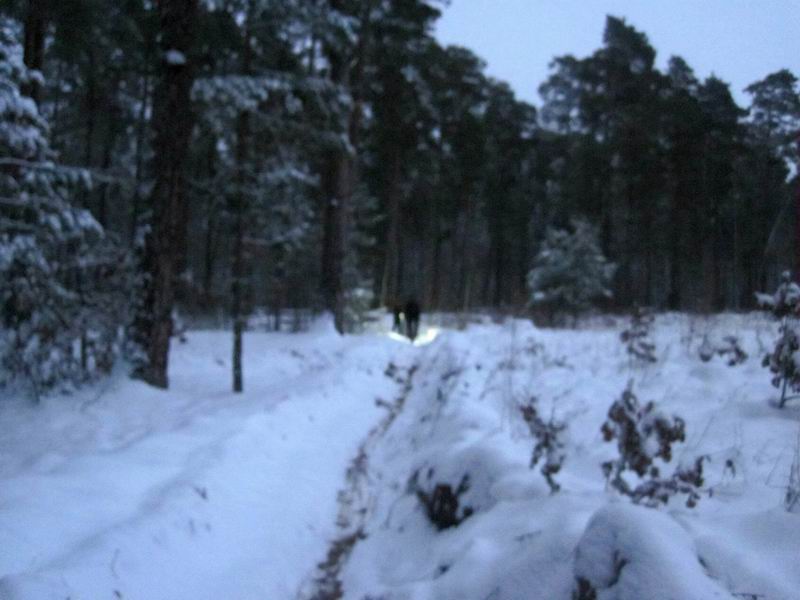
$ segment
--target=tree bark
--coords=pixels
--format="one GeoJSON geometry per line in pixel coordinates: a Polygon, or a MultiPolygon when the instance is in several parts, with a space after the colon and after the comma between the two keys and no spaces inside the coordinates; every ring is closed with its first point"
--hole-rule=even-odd
{"type": "Polygon", "coordinates": [[[199,0],[160,0],[157,5],[160,28],[162,60],[160,78],[153,98],[154,160],[155,181],[150,199],[152,214],[151,230],[145,240],[145,271],[147,275],[142,304],[137,316],[136,333],[146,355],[146,362],[137,372],[150,385],[162,388],[168,387],[167,367],[175,289],[176,263],[176,235],[180,227],[179,218],[185,198],[185,166],[193,122],[190,103],[190,92],[194,76],[189,56],[193,42],[199,0]]]}
{"type": "MultiPolygon", "coordinates": [[[[332,47],[327,48],[332,81],[351,92],[352,104],[347,120],[347,130],[348,148],[341,148],[331,153],[328,164],[328,173],[323,213],[322,293],[326,308],[333,313],[335,326],[339,333],[344,333],[345,327],[344,317],[345,307],[344,262],[347,242],[347,222],[350,204],[358,176],[356,149],[358,145],[363,116],[364,92],[363,88],[374,0],[370,0],[361,6],[360,27],[357,44],[351,57],[332,47]]],[[[331,0],[331,7],[342,11],[342,0],[331,0]]]]}
{"type": "Polygon", "coordinates": [[[206,307],[211,307],[213,303],[213,289],[214,269],[216,262],[217,252],[217,229],[216,225],[217,213],[214,206],[215,199],[212,195],[207,201],[206,210],[206,219],[203,261],[203,302],[206,307]]]}
{"type": "Polygon", "coordinates": [[[381,302],[383,306],[394,306],[400,302],[398,286],[398,262],[400,254],[400,210],[402,165],[399,152],[395,151],[393,154],[389,170],[386,193],[387,205],[387,212],[389,221],[387,233],[385,256],[384,272],[382,281],[381,302]]]}
{"type": "Polygon", "coordinates": [[[245,215],[247,202],[245,196],[244,187],[246,183],[245,172],[248,152],[249,116],[248,112],[242,112],[239,116],[237,126],[237,159],[239,175],[238,180],[238,189],[235,195],[232,270],[231,294],[232,302],[231,306],[233,325],[233,344],[232,361],[233,391],[239,393],[243,391],[242,340],[246,318],[244,307],[245,264],[244,249],[245,215]]]}
{"type": "MultiPolygon", "coordinates": [[[[245,252],[244,241],[246,226],[245,222],[248,206],[248,200],[246,191],[249,154],[250,114],[247,110],[242,110],[238,116],[236,130],[237,191],[234,196],[233,215],[233,243],[231,293],[231,313],[233,325],[232,372],[232,385],[234,393],[241,393],[243,389],[243,333],[246,325],[245,294],[245,252]]],[[[254,2],[251,0],[248,5],[244,34],[241,70],[245,77],[251,75],[252,50],[251,41],[251,20],[255,11],[254,2]]]]}
{"type": "MultiPolygon", "coordinates": [[[[112,161],[113,151],[117,135],[115,119],[112,116],[112,122],[108,123],[108,128],[104,142],[103,153],[101,168],[106,176],[111,167],[112,161]]],[[[104,181],[101,185],[99,193],[98,203],[98,214],[97,212],[98,221],[102,227],[108,228],[108,199],[110,184],[108,181],[104,181]]]]}
{"type": "Polygon", "coordinates": [[[339,333],[344,333],[344,267],[346,210],[347,212],[351,193],[351,158],[344,150],[331,155],[329,167],[329,190],[326,196],[323,217],[322,287],[326,308],[333,313],[335,327],[339,333]]]}
{"type": "Polygon", "coordinates": [[[465,313],[471,308],[471,295],[474,263],[473,224],[475,217],[476,207],[470,191],[464,192],[463,212],[459,217],[461,226],[459,230],[460,239],[458,246],[458,251],[460,255],[460,265],[457,294],[458,309],[465,313]]]}
{"type": "Polygon", "coordinates": [[[144,177],[144,150],[147,125],[147,116],[151,101],[150,75],[146,72],[142,78],[142,96],[137,119],[136,134],[135,169],[133,197],[131,203],[130,226],[130,240],[131,247],[135,244],[142,204],[141,191],[142,182],[144,177]]]}

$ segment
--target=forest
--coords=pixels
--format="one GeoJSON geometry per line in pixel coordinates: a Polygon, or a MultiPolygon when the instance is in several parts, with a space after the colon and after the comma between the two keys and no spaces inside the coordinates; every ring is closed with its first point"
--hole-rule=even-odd
{"type": "MultiPolygon", "coordinates": [[[[800,82],[788,67],[734,88],[716,75],[700,76],[685,57],[660,55],[647,33],[626,17],[599,14],[593,51],[558,56],[519,56],[520,65],[550,64],[537,101],[524,101],[469,48],[442,43],[443,26],[456,3],[479,0],[3,0],[0,2],[0,600],[800,600],[800,82]]],[[[800,6],[725,1],[655,3],[651,0],[613,2],[653,24],[662,15],[683,35],[688,18],[740,25],[771,11],[800,16],[800,6]]],[[[543,36],[552,0],[485,0],[543,36]]],[[[781,44],[774,13],[742,47],[781,44]]],[[[611,2],[557,0],[571,18],[588,7],[611,2]]],[[[800,56],[796,35],[779,56],[800,56]]],[[[728,73],[741,56],[719,57],[728,73]]]]}
{"type": "MultiPolygon", "coordinates": [[[[426,311],[496,310],[525,315],[544,297],[531,291],[535,261],[589,238],[585,251],[601,260],[605,281],[581,282],[582,287],[600,286],[596,306],[612,312],[643,305],[659,310],[708,312],[754,308],[756,292],[774,288],[781,272],[794,266],[800,93],[796,76],[787,70],[768,73],[747,88],[750,106],[738,106],[727,83],[713,76],[700,80],[682,57],[672,56],[662,71],[648,37],[623,18],[609,16],[596,50],[589,56],[525,57],[551,63],[538,108],[518,99],[508,85],[487,75],[484,62],[467,48],[440,45],[433,34],[444,3],[427,0],[9,0],[0,8],[0,269],[3,279],[3,361],[7,373],[22,374],[42,390],[63,379],[85,379],[109,370],[121,353],[127,355],[144,381],[165,388],[169,341],[176,317],[232,326],[237,352],[250,315],[261,314],[275,327],[302,327],[304,315],[330,310],[340,333],[357,329],[365,311],[417,298],[426,311]]],[[[241,375],[234,364],[234,387],[241,389],[241,375]]]]}

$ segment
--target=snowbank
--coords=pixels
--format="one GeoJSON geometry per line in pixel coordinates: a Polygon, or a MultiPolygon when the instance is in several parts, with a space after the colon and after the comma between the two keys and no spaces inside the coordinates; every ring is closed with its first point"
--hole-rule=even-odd
{"type": "Polygon", "coordinates": [[[356,547],[342,575],[346,599],[421,600],[572,600],[577,576],[592,584],[598,599],[691,600],[756,596],[768,600],[800,600],[800,519],[781,508],[797,432],[798,410],[778,411],[768,401],[775,393],[759,360],[776,333],[774,324],[757,316],[735,315],[707,318],[665,315],[658,317],[653,334],[657,363],[644,365],[631,360],[618,337],[626,322],[605,320],[577,330],[539,330],[522,321],[473,324],[463,332],[446,331],[421,356],[422,366],[403,414],[397,420],[372,459],[374,499],[364,538],[356,547]],[[606,486],[600,465],[616,455],[616,445],[604,442],[600,430],[610,406],[632,378],[642,402],[655,401],[661,410],[686,419],[686,441],[675,445],[673,457],[664,470],[708,455],[699,506],[689,510],[679,498],[659,510],[635,506],[606,486]],[[535,397],[539,414],[568,423],[565,466],[555,477],[562,490],[553,496],[538,469],[528,469],[533,443],[517,407],[535,397]],[[459,497],[459,509],[470,506],[471,514],[457,525],[441,529],[432,521],[419,493],[420,484],[429,496],[437,483],[456,490],[466,474],[471,485],[459,497]],[[697,353],[704,339],[718,342],[736,333],[750,358],[734,367],[719,357],[704,363],[697,353]]]}
{"type": "Polygon", "coordinates": [[[615,504],[600,509],[593,516],[576,549],[574,572],[578,591],[577,600],[629,600],[724,599],[729,600],[733,597],[709,577],[702,565],[689,535],[670,517],[655,510],[624,504],[615,504]]]}

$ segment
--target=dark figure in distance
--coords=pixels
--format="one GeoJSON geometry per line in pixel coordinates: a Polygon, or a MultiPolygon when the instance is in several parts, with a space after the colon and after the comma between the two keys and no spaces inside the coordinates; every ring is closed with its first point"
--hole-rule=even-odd
{"type": "Polygon", "coordinates": [[[405,306],[406,334],[409,339],[413,341],[417,337],[419,326],[421,309],[418,303],[413,300],[409,300],[405,306]]]}
{"type": "Polygon", "coordinates": [[[398,304],[394,304],[392,311],[393,311],[393,325],[392,329],[394,332],[401,333],[402,331],[402,319],[403,311],[402,307],[398,304]]]}

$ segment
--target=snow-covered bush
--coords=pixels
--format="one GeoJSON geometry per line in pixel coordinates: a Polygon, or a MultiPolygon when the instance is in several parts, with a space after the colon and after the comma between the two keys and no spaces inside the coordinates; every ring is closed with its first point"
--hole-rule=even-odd
{"type": "Polygon", "coordinates": [[[9,19],[0,19],[0,222],[0,279],[3,283],[0,293],[0,360],[2,367],[0,385],[21,378],[27,382],[35,395],[62,382],[76,382],[108,369],[113,362],[119,345],[118,333],[125,320],[125,292],[121,287],[126,278],[126,259],[88,212],[74,205],[71,200],[77,190],[90,184],[87,172],[57,165],[48,140],[48,126],[34,102],[20,93],[21,86],[40,74],[29,71],[22,61],[18,27],[9,19]]]}
{"type": "Polygon", "coordinates": [[[485,443],[478,443],[465,446],[457,446],[437,453],[421,463],[413,472],[407,487],[408,491],[416,496],[424,508],[428,519],[440,530],[456,526],[474,514],[486,511],[496,504],[497,499],[493,493],[493,487],[512,466],[511,462],[495,448],[485,443]]]}
{"type": "MultiPolygon", "coordinates": [[[[425,509],[428,519],[440,530],[458,526],[464,520],[473,514],[474,510],[471,506],[461,506],[460,497],[469,490],[469,475],[464,475],[455,490],[450,484],[442,483],[434,483],[432,490],[428,490],[417,481],[418,473],[416,471],[411,483],[419,500],[425,509]]],[[[432,469],[427,475],[429,482],[433,477],[432,469]]]]}
{"type": "Polygon", "coordinates": [[[655,319],[653,314],[649,310],[637,306],[634,309],[629,326],[621,333],[620,338],[625,345],[629,356],[636,361],[653,363],[657,362],[655,351],[656,347],[654,342],[650,338],[652,326],[655,319]]]}
{"type": "Polygon", "coordinates": [[[800,286],[791,280],[791,273],[788,271],[784,271],[781,276],[781,282],[774,294],[757,293],[756,296],[758,302],[761,307],[772,312],[776,318],[781,319],[790,316],[797,316],[800,311],[800,286]]]}
{"type": "Polygon", "coordinates": [[[748,355],[741,347],[738,336],[730,335],[724,337],[721,345],[716,348],[716,353],[727,361],[727,366],[735,366],[743,363],[747,360],[748,355]]]}
{"type": "Polygon", "coordinates": [[[772,384],[781,390],[779,405],[781,409],[790,398],[787,394],[788,390],[800,393],[800,335],[796,319],[800,310],[800,286],[791,280],[790,272],[783,272],[781,284],[773,295],[757,294],[757,299],[762,307],[771,311],[775,317],[781,320],[778,339],[773,350],[764,357],[762,364],[773,373],[772,384]]]}
{"type": "Polygon", "coordinates": [[[603,471],[611,486],[634,501],[652,507],[667,503],[671,497],[680,494],[687,496],[686,505],[692,509],[700,498],[698,491],[703,486],[703,462],[706,457],[698,457],[690,467],[678,467],[670,476],[662,477],[657,461],[664,464],[672,460],[672,444],[685,441],[685,424],[681,417],[664,415],[657,410],[652,401],[641,407],[630,382],[619,400],[614,402],[608,412],[608,419],[601,428],[605,442],[616,441],[619,454],[618,458],[601,464],[603,471]],[[628,481],[634,475],[639,479],[634,485],[628,481]]]}
{"type": "Polygon", "coordinates": [[[716,354],[726,360],[728,366],[736,366],[743,363],[747,360],[748,355],[741,346],[738,337],[733,335],[724,336],[722,343],[716,346],[709,340],[708,336],[704,336],[698,351],[699,358],[704,362],[710,362],[716,354]]]}
{"type": "Polygon", "coordinates": [[[566,314],[576,315],[590,308],[595,300],[611,297],[610,283],[616,267],[602,254],[597,228],[584,220],[576,219],[572,221],[572,231],[552,228],[548,229],[540,250],[527,277],[531,305],[543,309],[553,318],[566,314]]]}
{"type": "Polygon", "coordinates": [[[710,362],[713,358],[716,353],[716,349],[712,343],[707,335],[705,335],[702,340],[701,344],[698,348],[698,355],[702,362],[710,362]]]}
{"type": "Polygon", "coordinates": [[[566,458],[566,449],[563,435],[566,429],[566,424],[552,419],[545,421],[540,417],[536,408],[536,399],[520,407],[520,411],[535,441],[530,463],[530,468],[534,468],[538,463],[542,462],[541,472],[548,484],[553,494],[560,490],[560,485],[555,481],[554,477],[561,469],[566,458]]]}
{"type": "Polygon", "coordinates": [[[707,575],[701,563],[691,537],[668,515],[634,506],[616,504],[601,508],[592,517],[575,551],[573,600],[588,600],[611,599],[620,600],[731,599],[730,593],[707,575]]]}

